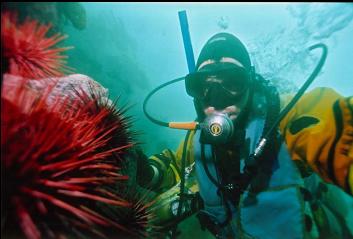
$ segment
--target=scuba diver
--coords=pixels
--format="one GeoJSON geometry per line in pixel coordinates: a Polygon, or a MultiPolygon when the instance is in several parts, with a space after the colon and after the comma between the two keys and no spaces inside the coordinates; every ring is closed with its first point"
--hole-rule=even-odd
{"type": "MultiPolygon", "coordinates": [[[[275,128],[271,130],[282,109],[287,105],[291,97],[280,96],[274,86],[255,71],[246,48],[238,38],[231,34],[222,32],[211,37],[202,49],[196,64],[196,71],[187,75],[185,79],[186,93],[192,97],[197,115],[197,122],[209,122],[207,130],[189,130],[185,139],[180,145],[176,153],[169,149],[148,158],[141,152],[137,163],[137,180],[141,186],[152,190],[160,195],[157,199],[163,201],[163,197],[176,185],[181,188],[178,197],[179,207],[169,206],[173,210],[177,210],[170,214],[169,222],[179,222],[178,216],[186,214],[189,209],[196,213],[202,228],[206,228],[217,238],[351,238],[353,229],[344,222],[345,215],[339,215],[334,205],[342,202],[332,202],[323,200],[325,194],[330,188],[327,183],[335,185],[347,194],[352,195],[353,187],[353,97],[343,97],[330,88],[317,88],[306,94],[296,103],[275,128]],[[187,179],[195,179],[194,190],[188,190],[187,179]],[[262,141],[266,134],[267,145],[261,149],[262,141]],[[197,192],[190,197],[189,191],[197,192]]],[[[159,225],[164,224],[160,218],[159,225]]],[[[353,209],[349,208],[344,213],[353,209]]]]}

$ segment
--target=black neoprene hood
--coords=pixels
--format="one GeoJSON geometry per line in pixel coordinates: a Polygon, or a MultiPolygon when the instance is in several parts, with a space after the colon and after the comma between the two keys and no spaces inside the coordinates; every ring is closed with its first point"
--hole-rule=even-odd
{"type": "MultiPolygon", "coordinates": [[[[204,46],[201,51],[196,65],[196,69],[198,69],[202,63],[208,60],[213,60],[217,63],[221,58],[226,57],[232,58],[240,62],[248,72],[251,68],[251,63],[248,51],[242,42],[238,38],[231,34],[222,32],[223,33],[218,33],[213,36],[208,40],[204,46]]],[[[211,64],[201,68],[204,72],[208,68],[215,68],[211,64]]]]}

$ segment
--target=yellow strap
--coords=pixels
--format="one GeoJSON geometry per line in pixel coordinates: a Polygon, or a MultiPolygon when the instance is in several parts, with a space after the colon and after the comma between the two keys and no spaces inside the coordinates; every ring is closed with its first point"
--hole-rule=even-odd
{"type": "Polygon", "coordinates": [[[180,180],[180,177],[178,172],[176,168],[173,164],[170,164],[171,169],[172,169],[175,176],[176,183],[177,182],[181,181],[180,180]]]}

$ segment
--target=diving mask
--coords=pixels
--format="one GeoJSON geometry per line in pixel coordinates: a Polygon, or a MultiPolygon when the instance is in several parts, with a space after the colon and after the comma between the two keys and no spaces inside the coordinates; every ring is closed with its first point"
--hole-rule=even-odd
{"type": "Polygon", "coordinates": [[[232,67],[224,67],[219,70],[202,70],[194,73],[188,74],[185,78],[185,83],[187,94],[199,100],[204,100],[209,95],[210,89],[216,85],[221,89],[224,95],[230,98],[236,99],[243,95],[249,87],[250,83],[250,74],[245,68],[232,65],[232,67]]]}

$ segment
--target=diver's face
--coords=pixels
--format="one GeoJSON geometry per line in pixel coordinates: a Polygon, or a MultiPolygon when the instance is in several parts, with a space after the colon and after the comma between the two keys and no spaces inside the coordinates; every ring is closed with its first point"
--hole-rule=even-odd
{"type": "Polygon", "coordinates": [[[228,114],[231,119],[235,120],[240,113],[245,107],[249,97],[250,74],[240,62],[232,58],[223,57],[219,61],[207,60],[201,64],[196,73],[192,73],[187,76],[185,80],[187,93],[199,101],[206,116],[215,113],[223,113],[228,114]],[[203,67],[208,68],[205,71],[203,67]]]}

